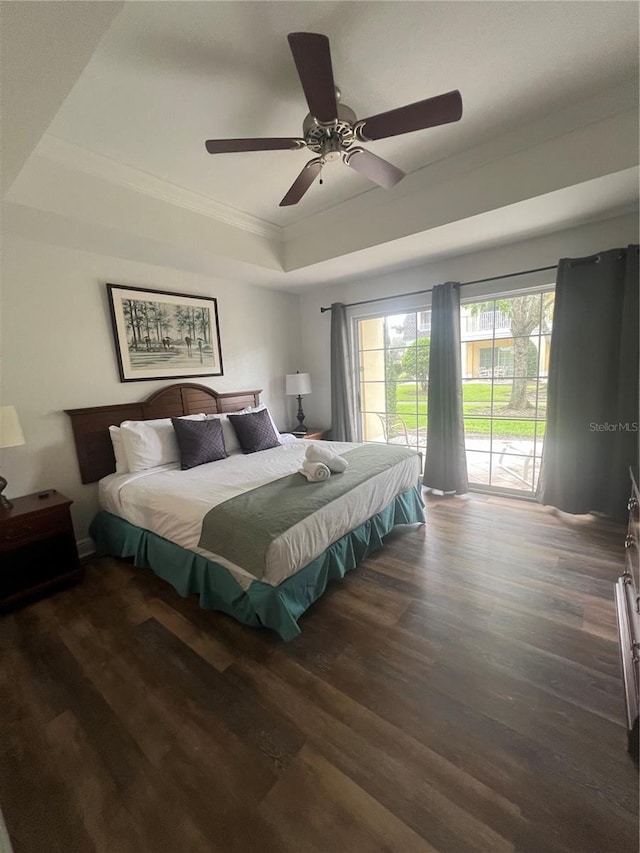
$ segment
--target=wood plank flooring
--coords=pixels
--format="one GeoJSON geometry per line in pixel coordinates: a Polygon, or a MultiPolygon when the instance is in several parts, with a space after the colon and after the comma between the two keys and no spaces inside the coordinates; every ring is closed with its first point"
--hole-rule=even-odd
{"type": "Polygon", "coordinates": [[[601,520],[570,519],[529,503],[478,495],[427,501],[427,524],[393,532],[384,548],[325,594],[301,620],[302,637],[286,645],[270,632],[245,628],[226,616],[201,610],[195,597],[184,599],[151,573],[112,558],[90,561],[85,582],[0,619],[0,801],[16,853],[380,853],[574,853],[635,853],[638,849],[638,776],[626,750],[612,586],[623,567],[623,529],[601,520]]]}

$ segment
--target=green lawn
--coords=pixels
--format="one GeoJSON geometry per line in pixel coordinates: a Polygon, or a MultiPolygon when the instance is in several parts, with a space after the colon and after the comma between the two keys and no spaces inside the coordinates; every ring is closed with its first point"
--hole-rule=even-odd
{"type": "MultiPolygon", "coordinates": [[[[463,396],[464,402],[474,402],[487,404],[486,408],[491,403],[491,385],[488,383],[463,383],[463,396]]],[[[397,402],[408,402],[413,404],[416,399],[416,386],[413,382],[406,384],[399,384],[397,388],[397,402]]],[[[494,391],[494,402],[508,402],[511,394],[511,385],[496,385],[494,391]]],[[[417,401],[426,403],[426,393],[419,388],[417,389],[417,401]]]]}
{"type": "MultiPolygon", "coordinates": [[[[465,418],[465,434],[470,435],[489,435],[492,431],[492,423],[489,417],[473,418],[474,412],[480,411],[484,414],[491,404],[491,385],[487,383],[463,383],[463,407],[465,418]]],[[[419,389],[416,397],[416,384],[398,384],[396,413],[403,416],[408,429],[424,429],[427,424],[427,406],[426,393],[419,389]]],[[[517,438],[532,438],[536,430],[535,421],[526,419],[505,419],[493,418],[493,435],[517,438]]],[[[511,385],[495,385],[493,399],[494,404],[507,404],[510,398],[511,385]]],[[[545,423],[538,422],[537,429],[538,439],[544,435],[545,423]]],[[[531,384],[531,391],[535,393],[535,385],[531,384]]]]}

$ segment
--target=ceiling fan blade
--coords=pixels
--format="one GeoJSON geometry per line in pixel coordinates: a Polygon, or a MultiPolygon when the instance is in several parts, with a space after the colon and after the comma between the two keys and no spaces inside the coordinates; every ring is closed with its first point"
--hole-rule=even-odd
{"type": "Polygon", "coordinates": [[[362,141],[372,141],[444,124],[457,121],[462,117],[462,99],[459,91],[455,90],[444,94],[389,111],[358,121],[356,128],[356,137],[362,141]]]}
{"type": "Polygon", "coordinates": [[[330,52],[329,41],[325,35],[303,32],[289,34],[288,39],[303,90],[312,116],[322,123],[331,123],[337,119],[337,104],[330,52]]]}
{"type": "Polygon", "coordinates": [[[313,159],[307,163],[296,179],[287,193],[278,206],[290,206],[298,203],[320,173],[323,164],[317,159],[313,159]]]}
{"type": "Polygon", "coordinates": [[[349,166],[367,177],[375,183],[384,188],[388,189],[392,187],[405,177],[405,173],[394,165],[367,150],[357,147],[345,153],[344,162],[349,166]]]}
{"type": "Polygon", "coordinates": [[[255,151],[298,149],[307,145],[303,139],[291,138],[246,138],[244,139],[233,139],[207,140],[205,143],[206,150],[211,154],[242,152],[255,151]]]}

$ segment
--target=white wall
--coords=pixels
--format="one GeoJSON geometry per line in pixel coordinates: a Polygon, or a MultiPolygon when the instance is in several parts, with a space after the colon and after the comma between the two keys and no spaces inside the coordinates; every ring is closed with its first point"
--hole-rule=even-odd
{"type": "MultiPolygon", "coordinates": [[[[0,470],[9,481],[9,497],[54,487],[74,500],[73,515],[77,538],[83,540],[97,506],[97,485],[81,485],[70,426],[63,409],[141,400],[167,382],[119,383],[105,282],[213,296],[218,298],[225,375],[198,380],[219,391],[261,388],[279,426],[286,429],[294,419],[295,401],[284,394],[284,375],[297,370],[311,372],[313,393],[303,401],[308,425],[330,426],[330,313],[320,315],[319,306],[417,290],[448,280],[465,281],[554,263],[562,256],[580,256],[638,241],[638,216],[629,215],[502,247],[322,289],[297,296],[132,261],[63,248],[12,236],[3,239],[1,323],[2,361],[2,402],[17,405],[27,445],[1,451],[0,470]]],[[[428,303],[426,298],[375,304],[357,311],[395,310],[428,303]]],[[[548,274],[536,279],[514,279],[493,289],[502,290],[511,284],[548,283],[548,274]]],[[[478,288],[467,288],[464,295],[476,295],[478,288]]]]}
{"type": "Polygon", "coordinates": [[[230,283],[195,274],[47,245],[17,237],[3,238],[1,323],[2,361],[2,403],[17,406],[27,445],[3,450],[0,469],[9,482],[6,493],[10,497],[54,487],[75,501],[72,510],[77,539],[82,540],[97,508],[97,485],[81,485],[70,424],[64,409],[142,400],[168,381],[121,383],[118,375],[105,282],[217,297],[225,375],[194,380],[222,392],[263,388],[262,400],[268,403],[279,427],[288,427],[292,408],[284,393],[284,375],[297,370],[300,349],[298,297],[234,282],[230,283]]]}
{"type": "MultiPolygon", "coordinates": [[[[395,272],[314,290],[300,297],[301,326],[304,330],[303,341],[304,369],[312,374],[312,395],[305,399],[306,423],[329,428],[331,424],[330,393],[330,312],[320,314],[320,307],[336,302],[348,303],[415,291],[448,281],[470,281],[527,269],[553,265],[562,257],[580,257],[638,241],[638,215],[629,214],[528,240],[395,272]]],[[[533,276],[516,278],[490,285],[474,285],[461,291],[466,297],[507,290],[512,287],[542,285],[556,280],[552,272],[533,276]]],[[[430,304],[430,296],[426,294],[420,297],[376,303],[352,309],[358,315],[400,311],[430,304]]]]}

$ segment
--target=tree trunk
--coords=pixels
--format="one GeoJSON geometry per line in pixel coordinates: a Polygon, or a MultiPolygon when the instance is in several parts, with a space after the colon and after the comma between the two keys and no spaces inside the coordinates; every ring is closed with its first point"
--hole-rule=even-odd
{"type": "Polygon", "coordinates": [[[511,398],[507,408],[514,410],[523,410],[531,407],[527,399],[527,370],[528,338],[522,337],[516,337],[514,340],[514,376],[512,384],[511,398]]]}
{"type": "Polygon", "coordinates": [[[134,350],[137,351],[140,338],[140,330],[139,319],[138,319],[136,303],[132,300],[130,303],[132,319],[132,324],[134,335],[134,350]]]}
{"type": "Polygon", "coordinates": [[[126,321],[130,328],[131,329],[132,337],[131,347],[135,350],[137,350],[137,346],[136,333],[133,313],[132,302],[126,299],[123,303],[123,309],[126,321]]]}
{"type": "Polygon", "coordinates": [[[531,407],[527,399],[527,368],[528,336],[539,323],[540,317],[540,297],[531,295],[520,296],[509,300],[509,311],[511,319],[511,332],[514,337],[514,378],[512,384],[511,398],[507,407],[508,410],[524,410],[531,407]]]}

